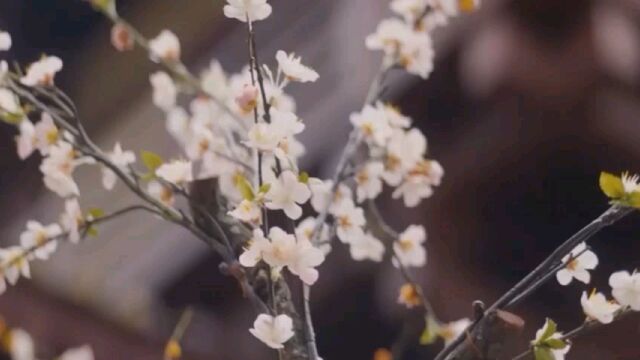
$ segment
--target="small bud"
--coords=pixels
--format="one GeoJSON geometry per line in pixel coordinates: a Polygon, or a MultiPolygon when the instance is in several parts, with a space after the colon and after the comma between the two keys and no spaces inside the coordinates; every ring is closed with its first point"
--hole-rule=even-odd
{"type": "Polygon", "coordinates": [[[479,8],[480,4],[480,0],[458,0],[458,6],[461,12],[471,12],[479,8]]]}
{"type": "Polygon", "coordinates": [[[118,51],[122,52],[132,50],[134,47],[134,40],[132,35],[127,27],[121,23],[117,23],[112,27],[111,34],[111,43],[118,51]]]}
{"type": "Polygon", "coordinates": [[[165,346],[164,357],[165,360],[175,360],[179,359],[182,355],[182,350],[180,344],[174,339],[170,339],[165,346]]]}
{"type": "Polygon", "coordinates": [[[393,358],[392,354],[388,349],[384,348],[380,348],[375,351],[373,358],[373,360],[393,360],[393,358]]]}
{"type": "Polygon", "coordinates": [[[236,104],[238,105],[243,112],[248,113],[254,110],[257,105],[257,100],[259,92],[258,88],[254,86],[249,84],[245,84],[241,92],[235,99],[236,104]]]}
{"type": "Polygon", "coordinates": [[[412,308],[418,305],[420,305],[421,301],[419,294],[415,286],[408,283],[403,285],[400,289],[400,293],[398,299],[398,303],[403,304],[408,308],[412,308]]]}

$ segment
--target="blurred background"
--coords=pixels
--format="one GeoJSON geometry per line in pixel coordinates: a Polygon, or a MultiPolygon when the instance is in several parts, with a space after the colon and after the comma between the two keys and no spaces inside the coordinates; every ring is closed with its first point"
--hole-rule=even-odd
{"type": "MultiPolygon", "coordinates": [[[[443,184],[422,206],[409,211],[385,194],[380,204],[397,230],[415,222],[427,225],[429,264],[416,275],[443,321],[471,316],[471,302],[478,299],[491,303],[564,240],[608,207],[597,185],[599,171],[640,171],[640,0],[485,0],[479,12],[458,18],[435,34],[438,57],[435,71],[427,82],[399,72],[390,76],[385,98],[398,104],[428,136],[430,155],[442,163],[446,172],[443,184]]],[[[140,213],[100,227],[100,236],[77,246],[63,245],[51,261],[35,263],[32,282],[22,280],[0,297],[0,313],[10,325],[24,328],[35,337],[40,355],[49,358],[67,347],[90,343],[99,359],[158,359],[181,311],[191,304],[196,314],[183,342],[187,359],[274,359],[275,355],[247,333],[255,316],[233,281],[218,274],[218,259],[190,235],[140,213]]],[[[57,82],[75,100],[91,135],[106,149],[119,140],[125,148],[153,150],[169,157],[179,150],[164,129],[163,114],[151,105],[148,74],[155,69],[142,51],[119,54],[109,44],[110,25],[81,0],[0,0],[0,28],[11,32],[15,43],[8,58],[25,64],[45,53],[62,57],[66,65],[57,82]]],[[[387,0],[272,0],[273,16],[256,24],[260,58],[271,65],[278,48],[296,52],[322,75],[315,84],[291,88],[307,128],[301,138],[309,150],[301,166],[319,177],[330,177],[349,130],[348,115],[360,109],[369,82],[379,66],[380,55],[364,50],[364,38],[389,11],[387,0]]],[[[391,346],[400,333],[415,334],[417,329],[403,326],[403,319],[416,316],[395,303],[402,280],[391,264],[354,263],[339,244],[322,267],[312,304],[321,355],[326,359],[370,359],[376,348],[391,346]]],[[[246,64],[245,30],[240,23],[222,18],[222,0],[118,0],[120,12],[150,38],[166,27],[181,37],[184,61],[197,73],[215,56],[227,71],[236,72],[246,64]]],[[[14,150],[14,130],[3,125],[0,132],[0,247],[16,244],[27,219],[55,222],[64,204],[43,188],[36,157],[21,163],[14,150]]],[[[557,321],[562,331],[578,326],[584,318],[579,303],[580,292],[591,289],[574,283],[565,288],[552,281],[514,311],[528,322],[519,344],[521,351],[548,315],[557,321]]],[[[634,214],[596,236],[592,245],[602,261],[591,285],[608,292],[607,279],[612,271],[640,267],[640,216],[634,214]]],[[[568,359],[640,359],[638,316],[634,316],[577,341],[568,359]]],[[[112,194],[94,190],[100,175],[93,168],[78,170],[83,207],[118,208],[135,200],[120,186],[112,194]]],[[[429,348],[408,346],[403,359],[430,359],[440,345],[429,348]]]]}

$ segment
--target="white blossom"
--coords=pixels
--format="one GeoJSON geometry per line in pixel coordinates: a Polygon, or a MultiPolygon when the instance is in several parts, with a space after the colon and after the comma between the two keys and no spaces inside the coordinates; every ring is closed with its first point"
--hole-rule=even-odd
{"type": "Polygon", "coordinates": [[[608,324],[612,322],[614,318],[615,312],[619,310],[620,306],[614,302],[608,301],[602,293],[595,293],[595,292],[588,296],[586,292],[583,292],[581,298],[581,304],[584,312],[588,319],[592,319],[604,324],[608,324]]]}
{"type": "Polygon", "coordinates": [[[44,175],[44,182],[48,189],[63,197],[67,197],[72,195],[79,196],[79,189],[72,177],[75,167],[83,163],[91,163],[92,161],[88,158],[76,158],[76,153],[72,146],[68,143],[60,140],[56,145],[50,147],[48,157],[44,159],[40,166],[40,170],[44,175]]]}
{"type": "MultiPolygon", "coordinates": [[[[0,88],[0,113],[7,113],[13,115],[23,116],[23,110],[20,105],[18,98],[12,91],[6,88],[0,88]]],[[[0,75],[0,83],[2,79],[0,75]]]]}
{"type": "Polygon", "coordinates": [[[404,180],[391,195],[395,199],[402,197],[406,207],[414,207],[418,205],[422,199],[430,197],[433,193],[433,186],[439,185],[444,174],[444,170],[437,161],[429,160],[422,160],[416,164],[413,168],[408,171],[404,180]]]}
{"type": "Polygon", "coordinates": [[[307,185],[299,181],[298,177],[292,171],[283,171],[277,180],[270,184],[270,188],[265,197],[266,201],[265,206],[270,209],[275,210],[282,209],[288,217],[294,220],[298,219],[302,214],[302,209],[299,204],[303,204],[309,200],[311,193],[307,185]]]}
{"type": "Polygon", "coordinates": [[[8,337],[10,341],[8,345],[8,350],[11,356],[12,360],[35,360],[35,349],[34,342],[31,336],[23,329],[18,328],[16,329],[11,329],[8,337]]]}
{"type": "Polygon", "coordinates": [[[62,234],[62,230],[58,224],[52,224],[45,226],[36,221],[29,220],[26,225],[27,229],[20,235],[20,243],[23,248],[28,249],[33,249],[32,254],[37,258],[43,260],[47,260],[52,253],[57,249],[57,240],[50,240],[62,234]]]}
{"type": "Polygon", "coordinates": [[[387,116],[383,110],[367,104],[360,113],[355,113],[351,114],[350,119],[352,125],[358,129],[363,135],[367,141],[379,146],[384,146],[389,138],[392,136],[392,129],[388,122],[387,116]]]}
{"type": "Polygon", "coordinates": [[[332,197],[331,190],[332,190],[333,182],[330,180],[323,180],[316,178],[309,178],[308,185],[312,194],[310,202],[314,210],[319,213],[323,211],[328,207],[332,197]]]}
{"type": "Polygon", "coordinates": [[[60,223],[65,232],[67,232],[69,241],[73,243],[78,243],[80,239],[80,227],[85,224],[85,219],[83,215],[77,198],[73,198],[65,200],[65,209],[64,213],[60,216],[60,223]]]}
{"type": "Polygon", "coordinates": [[[261,224],[261,208],[253,201],[248,200],[244,199],[232,210],[227,214],[241,221],[252,224],[257,225],[261,224]]]}
{"type": "Polygon", "coordinates": [[[31,121],[27,119],[25,119],[20,122],[19,127],[19,135],[15,139],[17,147],[17,153],[19,158],[23,160],[27,158],[36,150],[37,146],[37,139],[35,131],[35,127],[31,121]]]}
{"type": "Polygon", "coordinates": [[[2,31],[0,31],[0,51],[6,51],[10,49],[12,45],[12,40],[11,36],[8,32],[2,31]]]}
{"type": "Polygon", "coordinates": [[[390,2],[390,7],[392,11],[400,15],[404,18],[407,23],[413,23],[417,21],[423,14],[426,8],[429,4],[430,0],[394,0],[390,2]]]}
{"type": "MultiPolygon", "coordinates": [[[[295,233],[297,238],[300,242],[302,240],[310,242],[313,240],[314,233],[316,229],[317,219],[313,217],[307,217],[296,226],[295,233]]],[[[322,251],[325,256],[331,251],[329,228],[325,222],[320,228],[320,233],[317,237],[317,242],[313,245],[322,251]]]]}
{"type": "Polygon", "coordinates": [[[227,76],[218,60],[212,59],[209,66],[201,75],[201,84],[204,91],[208,94],[210,94],[216,98],[221,99],[225,99],[228,97],[229,87],[227,76]]]}
{"type": "Polygon", "coordinates": [[[261,260],[263,260],[274,269],[277,270],[287,267],[291,273],[298,276],[306,284],[311,285],[317,281],[318,277],[318,273],[315,267],[321,264],[324,260],[324,255],[322,251],[314,247],[310,242],[303,239],[297,239],[293,234],[289,234],[278,227],[272,227],[269,231],[269,238],[265,237],[261,229],[254,229],[253,236],[245,250],[239,259],[240,264],[246,267],[253,267],[261,260]]]}
{"type": "Polygon", "coordinates": [[[256,107],[258,103],[259,94],[259,90],[256,86],[249,84],[245,84],[240,94],[235,97],[234,101],[243,112],[248,113],[252,112],[256,107]]]}
{"type": "Polygon", "coordinates": [[[469,318],[464,318],[459,320],[454,321],[441,325],[440,324],[439,333],[440,337],[442,337],[445,342],[445,346],[448,345],[464,332],[472,322],[469,318]]]}
{"type": "Polygon", "coordinates": [[[94,360],[94,354],[90,345],[84,345],[79,347],[73,348],[67,350],[56,359],[58,360],[94,360]]]}
{"type": "Polygon", "coordinates": [[[161,31],[159,35],[149,41],[150,55],[151,59],[156,62],[165,61],[174,62],[180,60],[181,52],[181,48],[179,40],[173,32],[165,29],[161,31]]]}
{"type": "Polygon", "coordinates": [[[306,82],[315,82],[319,76],[317,72],[301,63],[301,57],[296,57],[294,53],[288,54],[280,49],[276,54],[276,58],[278,63],[279,69],[289,81],[306,82]]]}
{"type": "Polygon", "coordinates": [[[380,102],[376,102],[376,107],[383,109],[390,125],[394,128],[408,128],[412,122],[410,118],[402,114],[398,108],[392,105],[388,104],[384,104],[380,102]]]}
{"type": "Polygon", "coordinates": [[[248,138],[247,145],[251,148],[266,152],[273,152],[277,147],[282,137],[281,133],[275,129],[273,125],[263,122],[253,124],[248,133],[248,138]]]}
{"type": "Polygon", "coordinates": [[[192,181],[193,179],[192,163],[190,161],[182,160],[175,160],[171,162],[162,165],[154,172],[158,177],[168,182],[179,186],[192,181]]]}
{"type": "Polygon", "coordinates": [[[394,261],[394,265],[399,266],[396,261],[399,261],[402,265],[409,267],[420,267],[426,265],[426,250],[423,244],[426,240],[426,232],[423,226],[415,225],[410,225],[404,232],[400,234],[398,239],[393,243],[393,250],[398,260],[394,261]]]}
{"type": "Polygon", "coordinates": [[[586,245],[583,241],[573,249],[569,255],[563,257],[562,261],[566,264],[565,268],[558,271],[556,275],[558,282],[562,285],[568,285],[572,280],[574,278],[586,284],[590,282],[591,277],[589,271],[595,269],[598,264],[598,259],[595,253],[587,249],[586,245]]]}
{"type": "Polygon", "coordinates": [[[366,222],[363,209],[355,206],[355,205],[351,199],[346,199],[336,204],[337,205],[332,209],[332,213],[336,221],[336,230],[337,236],[342,242],[347,243],[358,240],[360,237],[364,236],[362,227],[366,224],[366,222]]]}
{"type": "Polygon", "coordinates": [[[374,199],[381,193],[383,184],[382,183],[381,177],[384,171],[384,165],[380,162],[374,161],[368,163],[357,171],[355,175],[355,179],[357,186],[356,193],[358,202],[362,202],[366,199],[374,199]]]}
{"type": "Polygon", "coordinates": [[[173,206],[175,199],[174,193],[173,193],[172,189],[164,185],[157,181],[150,181],[147,186],[147,191],[151,196],[167,206],[173,206]]]}
{"type": "MultiPolygon", "coordinates": [[[[107,156],[113,165],[119,168],[121,171],[128,172],[127,166],[133,163],[135,163],[136,159],[135,153],[131,151],[123,151],[119,142],[115,143],[113,151],[107,154],[107,156]]],[[[106,167],[102,167],[102,183],[105,189],[109,190],[113,189],[117,180],[117,176],[112,170],[106,167]]]]}
{"type": "Polygon", "coordinates": [[[24,249],[20,246],[11,246],[11,247],[0,249],[0,266],[4,271],[4,275],[6,279],[11,285],[15,285],[21,275],[26,278],[30,278],[30,266],[29,261],[25,255],[24,249]]]}
{"type": "Polygon", "coordinates": [[[28,67],[26,75],[21,78],[21,83],[27,86],[37,86],[35,85],[52,86],[54,83],[54,78],[57,72],[63,69],[63,63],[61,59],[55,56],[47,56],[33,63],[28,67]]]}
{"type": "Polygon", "coordinates": [[[620,271],[612,274],[609,279],[609,284],[612,288],[612,294],[615,300],[620,304],[624,306],[628,306],[635,311],[640,311],[640,274],[635,272],[632,274],[626,271],[620,271]]]}
{"type": "Polygon", "coordinates": [[[293,326],[293,322],[291,318],[284,314],[274,316],[267,314],[259,314],[249,332],[272,349],[281,349],[284,347],[284,343],[294,336],[293,326]]]}
{"type": "Polygon", "coordinates": [[[35,125],[35,129],[36,143],[39,150],[42,155],[46,156],[49,152],[49,148],[57,143],[60,137],[60,133],[53,120],[50,114],[43,112],[41,116],[41,120],[35,125]]]}
{"type": "Polygon", "coordinates": [[[626,172],[624,173],[623,173],[621,177],[621,181],[623,186],[624,192],[628,194],[635,192],[640,191],[640,176],[636,174],[630,175],[630,174],[626,172]]]}
{"type": "Polygon", "coordinates": [[[385,250],[384,244],[378,239],[368,232],[367,233],[355,238],[349,242],[350,253],[352,258],[357,261],[370,260],[376,262],[380,262],[382,261],[385,250]]]}
{"type": "Polygon", "coordinates": [[[247,22],[247,18],[250,22],[264,20],[271,14],[272,10],[271,6],[267,2],[267,0],[227,0],[228,4],[224,6],[223,10],[226,17],[236,19],[243,22],[247,22]]]}
{"type": "Polygon", "coordinates": [[[177,89],[173,79],[166,72],[160,71],[150,75],[150,80],[153,90],[152,96],[154,105],[167,112],[173,109],[176,105],[177,89]]]}

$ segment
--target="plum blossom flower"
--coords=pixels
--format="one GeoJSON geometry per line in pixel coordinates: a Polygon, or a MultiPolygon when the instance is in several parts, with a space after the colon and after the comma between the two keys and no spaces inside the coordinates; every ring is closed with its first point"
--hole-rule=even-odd
{"type": "Polygon", "coordinates": [[[558,271],[556,275],[558,282],[562,285],[568,285],[572,280],[574,278],[586,284],[590,283],[590,273],[587,271],[595,269],[598,264],[598,259],[595,253],[587,249],[586,243],[582,242],[573,249],[569,255],[563,257],[562,261],[566,264],[565,268],[558,271]]]}
{"type": "MultiPolygon", "coordinates": [[[[296,226],[295,232],[296,236],[299,241],[305,241],[312,242],[317,223],[317,219],[313,217],[307,217],[296,226]]],[[[330,238],[329,229],[326,223],[319,229],[320,233],[318,237],[318,243],[314,244],[317,248],[321,250],[325,256],[331,251],[331,245],[329,242],[330,238]]]]}
{"type": "Polygon", "coordinates": [[[370,260],[376,262],[381,262],[385,251],[385,248],[382,242],[371,234],[367,232],[361,236],[353,238],[349,243],[350,255],[356,261],[370,260]]]}
{"type": "Polygon", "coordinates": [[[94,360],[94,354],[90,345],[84,345],[79,347],[73,348],[67,350],[56,359],[58,360],[94,360]]]}
{"type": "Polygon", "coordinates": [[[423,244],[426,240],[426,232],[423,226],[415,225],[411,225],[402,233],[400,235],[398,240],[393,243],[393,250],[398,260],[394,259],[394,265],[399,267],[398,261],[405,266],[420,267],[426,265],[426,251],[423,244]]]}
{"type": "Polygon", "coordinates": [[[620,271],[612,274],[609,279],[609,284],[612,288],[612,294],[615,300],[620,304],[624,306],[628,306],[635,311],[640,311],[640,274],[635,272],[632,274],[626,271],[620,271]]]}
{"type": "Polygon", "coordinates": [[[44,159],[40,166],[40,170],[44,175],[44,182],[47,188],[62,197],[67,197],[71,195],[79,196],[79,189],[72,177],[73,172],[78,165],[95,163],[92,159],[84,157],[82,158],[77,158],[76,153],[71,144],[60,140],[56,145],[50,147],[48,157],[44,159]]]}
{"type": "Polygon", "coordinates": [[[171,31],[166,29],[161,31],[159,35],[149,41],[150,55],[151,59],[156,62],[165,61],[174,62],[180,60],[181,52],[181,46],[178,37],[171,31]]]}
{"type": "Polygon", "coordinates": [[[400,15],[404,18],[407,23],[413,23],[417,20],[422,16],[426,8],[429,4],[430,0],[394,0],[390,3],[390,7],[392,11],[400,15]]]}
{"type": "Polygon", "coordinates": [[[12,40],[11,36],[8,32],[2,31],[0,31],[0,51],[6,51],[10,49],[12,45],[12,40]]]}
{"type": "MultiPolygon", "coordinates": [[[[136,158],[135,154],[131,151],[123,151],[121,146],[119,142],[115,143],[113,151],[108,154],[107,155],[110,161],[117,167],[121,170],[127,172],[127,166],[135,162],[136,158]]],[[[110,169],[106,167],[102,167],[102,184],[106,190],[112,190],[116,184],[117,178],[116,174],[110,169]]]]}
{"type": "Polygon", "coordinates": [[[33,249],[33,255],[37,258],[43,260],[47,260],[52,253],[57,249],[57,240],[50,240],[62,234],[62,230],[58,224],[52,224],[45,226],[36,221],[27,221],[27,228],[20,236],[20,243],[23,248],[28,249],[33,249]]]}
{"type": "Polygon", "coordinates": [[[19,123],[19,135],[15,139],[17,147],[17,153],[20,159],[24,160],[30,156],[35,150],[37,146],[37,139],[35,131],[35,126],[27,119],[25,119],[19,123]]]}
{"type": "Polygon", "coordinates": [[[357,189],[356,193],[358,202],[362,202],[366,199],[374,199],[382,192],[382,182],[381,177],[384,171],[384,165],[380,162],[374,161],[368,163],[357,171],[355,175],[355,180],[357,185],[357,189]]]}
{"type": "Polygon", "coordinates": [[[35,360],[35,349],[34,342],[31,336],[23,329],[18,328],[16,329],[11,329],[8,336],[9,340],[8,349],[12,360],[35,360]]]}
{"type": "Polygon", "coordinates": [[[261,215],[261,209],[256,202],[244,199],[236,207],[236,208],[228,212],[228,216],[229,215],[241,221],[251,224],[257,225],[261,224],[262,220],[261,215]]]}
{"type": "Polygon", "coordinates": [[[387,161],[385,165],[387,166],[387,174],[385,174],[385,178],[390,185],[394,186],[398,184],[402,178],[402,173],[408,169],[412,168],[420,161],[421,161],[427,150],[427,142],[425,137],[419,130],[414,128],[408,131],[398,130],[394,131],[387,145],[387,161]]]}
{"type": "Polygon", "coordinates": [[[165,72],[160,71],[150,75],[150,80],[153,90],[152,96],[154,105],[167,112],[174,108],[176,104],[177,90],[176,86],[171,77],[165,72]]]}
{"type": "Polygon", "coordinates": [[[65,209],[64,213],[60,216],[60,222],[64,231],[68,233],[68,238],[70,242],[74,243],[78,243],[80,239],[80,229],[85,223],[85,219],[83,215],[77,198],[73,198],[65,201],[65,209]]]}
{"type": "MultiPolygon", "coordinates": [[[[13,115],[21,118],[24,116],[24,112],[20,105],[18,98],[12,91],[6,88],[0,88],[0,112],[3,116],[8,115],[13,115]]],[[[2,79],[0,75],[0,83],[2,79]]]]}
{"type": "Polygon", "coordinates": [[[34,86],[38,85],[45,86],[53,86],[55,74],[63,69],[63,63],[61,59],[55,56],[47,56],[33,63],[28,67],[26,75],[21,78],[20,81],[24,86],[34,86]]]}
{"type": "Polygon", "coordinates": [[[331,180],[323,180],[316,178],[309,178],[308,183],[311,193],[311,198],[310,202],[313,209],[317,212],[321,212],[325,210],[329,205],[332,196],[331,191],[333,183],[331,180]]]}
{"type": "Polygon", "coordinates": [[[282,345],[294,336],[293,325],[292,319],[287,315],[283,314],[275,316],[267,314],[259,314],[249,332],[272,349],[281,349],[285,346],[282,345]]]}
{"type": "Polygon", "coordinates": [[[192,163],[190,161],[182,160],[175,160],[171,162],[162,165],[154,172],[158,177],[172,184],[180,186],[192,181],[193,179],[192,163]]]}
{"type": "Polygon", "coordinates": [[[249,22],[264,20],[271,14],[272,10],[271,6],[267,2],[267,0],[227,0],[228,4],[224,6],[223,10],[226,17],[236,19],[242,22],[246,22],[248,18],[249,22]]]}
{"type": "Polygon", "coordinates": [[[6,279],[11,285],[15,285],[21,275],[26,278],[30,278],[30,266],[29,261],[25,255],[24,249],[20,246],[11,246],[11,247],[0,249],[0,266],[4,271],[4,275],[6,279]]]}
{"type": "Polygon", "coordinates": [[[592,319],[604,324],[608,324],[613,321],[615,312],[620,309],[620,305],[614,302],[608,301],[602,293],[597,293],[594,291],[591,295],[587,296],[587,292],[583,292],[581,299],[581,304],[584,312],[588,319],[592,319]]]}
{"type": "Polygon", "coordinates": [[[390,104],[384,104],[380,102],[376,102],[376,107],[383,109],[385,113],[389,123],[393,128],[407,128],[411,125],[412,119],[402,114],[398,108],[390,104]]]}
{"type": "Polygon", "coordinates": [[[269,238],[265,237],[261,229],[254,229],[253,236],[244,252],[239,259],[240,264],[246,267],[254,267],[260,260],[264,260],[268,265],[277,270],[287,267],[291,273],[298,276],[306,284],[311,285],[317,281],[318,277],[318,273],[315,267],[321,264],[324,260],[324,255],[322,251],[314,247],[310,242],[303,239],[297,239],[293,234],[289,234],[278,227],[272,227],[269,231],[269,238]]]}
{"type": "Polygon", "coordinates": [[[41,154],[45,156],[49,154],[49,148],[57,143],[60,137],[60,133],[53,120],[51,116],[47,113],[43,112],[41,116],[41,120],[35,125],[35,135],[37,140],[36,144],[41,154]]]}
{"type": "Polygon", "coordinates": [[[381,21],[378,25],[375,33],[368,36],[365,41],[367,48],[371,50],[381,50],[388,55],[395,56],[403,45],[409,41],[413,35],[413,30],[409,24],[397,18],[389,18],[381,21]]]}
{"type": "Polygon", "coordinates": [[[296,57],[294,53],[288,54],[280,49],[276,54],[276,58],[279,66],[279,71],[282,71],[287,79],[291,81],[303,82],[315,82],[319,77],[317,72],[301,63],[301,57],[296,57]]]}
{"type": "Polygon", "coordinates": [[[253,111],[256,107],[258,103],[259,90],[256,86],[249,84],[245,84],[240,94],[238,94],[234,100],[240,109],[245,113],[249,113],[253,111]]]}
{"type": "Polygon", "coordinates": [[[363,209],[355,206],[355,205],[351,199],[345,199],[332,208],[332,214],[336,220],[336,225],[337,227],[336,232],[339,239],[344,243],[349,243],[353,241],[357,241],[360,237],[364,236],[362,227],[366,224],[366,222],[363,209]]]}
{"type": "Polygon", "coordinates": [[[441,325],[438,332],[440,337],[445,341],[445,346],[448,345],[457,338],[461,334],[465,331],[472,322],[469,318],[464,318],[459,320],[454,321],[441,325]]]}
{"type": "Polygon", "coordinates": [[[367,104],[360,113],[351,113],[350,120],[353,126],[359,129],[367,141],[379,146],[384,146],[386,142],[392,135],[392,129],[388,122],[386,115],[383,110],[367,104]]]}
{"type": "Polygon", "coordinates": [[[272,124],[261,122],[252,125],[248,133],[248,138],[247,145],[251,148],[266,152],[274,152],[283,136],[276,130],[272,124]]]}
{"type": "Polygon", "coordinates": [[[157,181],[150,181],[147,187],[147,191],[151,196],[167,206],[173,206],[175,199],[174,193],[171,188],[157,181]]]}
{"type": "Polygon", "coordinates": [[[298,177],[292,171],[283,171],[277,180],[272,183],[270,188],[265,197],[266,201],[265,206],[270,209],[275,210],[283,210],[288,217],[294,220],[298,219],[302,214],[302,209],[299,204],[303,204],[310,199],[311,193],[307,185],[299,181],[298,177]]]}
{"type": "Polygon", "coordinates": [[[422,160],[409,170],[403,182],[392,194],[392,198],[397,199],[402,197],[406,207],[414,207],[418,205],[422,199],[430,197],[433,193],[433,186],[439,185],[444,174],[443,168],[437,161],[431,160],[422,160]]]}

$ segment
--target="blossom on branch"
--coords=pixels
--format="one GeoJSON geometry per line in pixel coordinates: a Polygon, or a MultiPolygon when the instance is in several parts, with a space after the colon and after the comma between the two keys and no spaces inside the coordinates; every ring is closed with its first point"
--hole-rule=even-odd
{"type": "Polygon", "coordinates": [[[170,183],[178,186],[182,186],[189,182],[193,180],[192,162],[184,160],[175,160],[171,162],[163,164],[155,171],[156,176],[170,183]]]}
{"type": "Polygon", "coordinates": [[[426,232],[423,226],[417,225],[411,225],[405,230],[393,244],[393,250],[397,258],[393,261],[395,266],[400,266],[399,261],[403,266],[412,267],[420,267],[426,265],[426,250],[423,245],[426,240],[426,232]]]}
{"type": "Polygon", "coordinates": [[[584,312],[588,319],[596,320],[603,324],[608,324],[613,321],[615,313],[620,309],[620,305],[612,301],[608,301],[602,293],[596,293],[594,288],[594,290],[588,297],[586,292],[583,292],[581,298],[581,304],[584,312]]]}
{"type": "Polygon", "coordinates": [[[35,258],[43,260],[47,260],[52,253],[57,249],[57,242],[54,238],[62,234],[62,228],[57,224],[52,224],[45,226],[36,221],[31,220],[27,222],[27,228],[20,236],[20,243],[23,248],[28,250],[33,249],[32,253],[35,258]]]}
{"type": "Polygon", "coordinates": [[[33,63],[28,67],[26,75],[21,78],[20,82],[24,85],[33,87],[38,85],[43,86],[53,86],[56,73],[63,69],[63,63],[61,59],[55,56],[48,56],[42,58],[42,59],[33,63]]]}
{"type": "Polygon", "coordinates": [[[265,197],[266,202],[265,206],[272,210],[283,210],[290,219],[297,220],[302,214],[302,209],[299,204],[303,204],[309,200],[311,196],[311,192],[306,184],[302,183],[294,173],[288,170],[282,172],[276,181],[270,184],[270,188],[265,197]]]}
{"type": "Polygon", "coordinates": [[[12,285],[15,285],[21,275],[26,278],[31,278],[29,260],[26,258],[24,250],[21,246],[11,246],[11,247],[0,249],[0,267],[6,280],[12,285]]]}
{"type": "Polygon", "coordinates": [[[60,223],[65,232],[67,232],[69,241],[73,243],[78,243],[80,239],[80,229],[85,223],[85,219],[83,215],[77,198],[73,198],[65,201],[65,209],[64,213],[60,216],[60,223]]]}
{"type": "Polygon", "coordinates": [[[380,262],[382,261],[385,250],[384,244],[370,233],[366,232],[359,236],[353,237],[349,242],[350,256],[356,261],[370,260],[376,262],[380,262]]]}
{"type": "Polygon", "coordinates": [[[276,58],[278,63],[278,71],[283,73],[287,80],[299,82],[314,82],[319,78],[319,74],[317,72],[301,63],[301,57],[296,57],[294,53],[288,54],[280,49],[276,54],[276,58]]]}
{"type": "Polygon", "coordinates": [[[177,89],[173,79],[165,72],[160,71],[150,75],[150,80],[153,90],[152,96],[154,105],[167,112],[173,109],[176,105],[177,89]]]}
{"type": "Polygon", "coordinates": [[[602,171],[599,178],[599,184],[602,191],[610,198],[612,203],[628,206],[636,208],[640,208],[640,177],[636,174],[631,175],[627,172],[623,172],[620,177],[602,171]]]}
{"type": "Polygon", "coordinates": [[[272,349],[281,349],[284,347],[284,343],[294,336],[293,325],[292,319],[287,315],[283,314],[275,316],[267,314],[259,314],[249,332],[272,349]]]}
{"type": "Polygon", "coordinates": [[[612,288],[612,294],[615,300],[621,305],[628,306],[635,311],[640,311],[640,274],[635,272],[632,274],[626,271],[620,271],[612,274],[609,279],[609,284],[612,288]]]}
{"type": "Polygon", "coordinates": [[[590,250],[588,250],[586,245],[583,241],[573,249],[570,254],[566,255],[561,261],[567,265],[556,273],[556,278],[561,285],[567,285],[571,282],[573,278],[586,284],[590,282],[591,277],[589,271],[595,269],[598,264],[598,259],[595,253],[590,250]]]}
{"type": "Polygon", "coordinates": [[[331,213],[335,219],[336,223],[336,232],[339,239],[344,243],[350,243],[357,240],[364,235],[363,227],[366,225],[363,208],[356,207],[351,197],[337,203],[334,203],[335,206],[331,208],[331,213]]]}
{"type": "Polygon", "coordinates": [[[354,127],[359,130],[367,141],[379,146],[384,146],[389,138],[392,136],[392,129],[389,124],[384,110],[367,104],[360,113],[354,113],[350,115],[350,121],[354,127]]]}
{"type": "Polygon", "coordinates": [[[79,189],[72,177],[73,172],[78,165],[85,164],[91,164],[95,162],[92,158],[84,157],[77,157],[77,154],[70,143],[60,141],[49,149],[49,156],[44,159],[40,166],[40,169],[44,176],[44,182],[47,188],[59,195],[61,197],[67,197],[72,195],[79,196],[79,189]]]}
{"type": "MultiPolygon", "coordinates": [[[[115,143],[113,151],[107,154],[108,157],[112,164],[119,168],[121,171],[128,172],[127,166],[136,162],[136,158],[135,154],[131,151],[123,151],[119,142],[115,143]]],[[[102,184],[106,190],[112,190],[116,183],[117,179],[117,175],[110,169],[103,165],[102,172],[102,184]]]]}
{"type": "Polygon", "coordinates": [[[247,20],[251,22],[256,21],[264,20],[271,14],[272,10],[271,6],[267,2],[267,0],[227,0],[228,4],[224,6],[223,10],[226,17],[236,19],[243,22],[247,22],[247,20]]]}
{"type": "Polygon", "coordinates": [[[382,186],[383,186],[381,178],[384,171],[384,165],[378,161],[373,161],[366,164],[357,171],[355,175],[355,179],[357,186],[356,193],[358,202],[362,202],[366,199],[375,199],[382,191],[382,186]]]}
{"type": "Polygon", "coordinates": [[[164,61],[171,62],[176,62],[180,60],[181,52],[181,46],[178,37],[171,31],[166,29],[161,31],[157,37],[149,41],[150,57],[153,61],[158,62],[164,61]]]}

